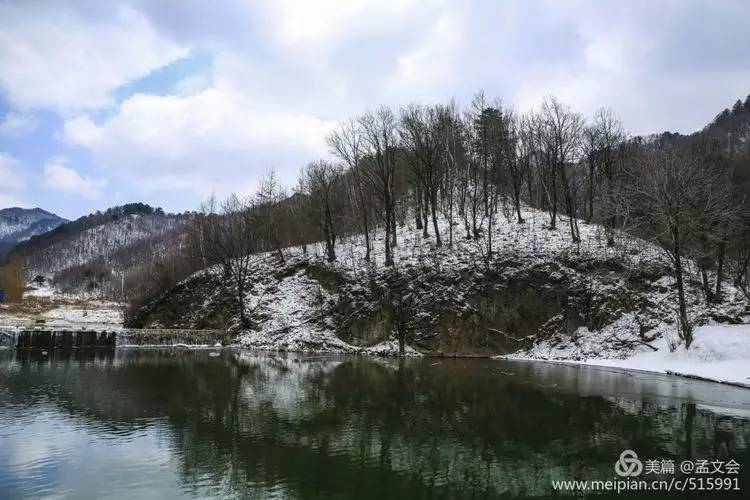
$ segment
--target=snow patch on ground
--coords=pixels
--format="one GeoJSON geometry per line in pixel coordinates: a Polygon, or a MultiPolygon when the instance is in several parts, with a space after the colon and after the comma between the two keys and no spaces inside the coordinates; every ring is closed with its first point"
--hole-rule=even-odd
{"type": "MultiPolygon", "coordinates": [[[[352,345],[338,338],[335,334],[335,327],[325,308],[335,302],[335,296],[321,287],[319,283],[300,270],[290,276],[284,277],[278,282],[255,287],[247,302],[255,314],[262,318],[257,329],[243,332],[238,339],[238,344],[243,348],[262,350],[275,350],[298,352],[326,352],[359,353],[383,356],[399,356],[399,350],[397,340],[389,340],[371,347],[363,348],[352,345]]],[[[419,352],[407,345],[404,354],[408,356],[422,356],[419,352]]]]}
{"type": "Polygon", "coordinates": [[[123,316],[122,310],[117,304],[111,303],[93,303],[86,306],[72,306],[64,305],[51,310],[43,314],[47,326],[85,326],[90,327],[94,325],[99,326],[122,326],[123,316]]]}
{"type": "Polygon", "coordinates": [[[297,328],[288,331],[276,332],[253,331],[242,334],[238,340],[240,347],[249,349],[264,350],[302,352],[356,352],[357,348],[339,339],[335,335],[315,329],[297,328]]]}
{"type": "Polygon", "coordinates": [[[32,297],[37,298],[53,298],[56,294],[56,290],[46,283],[40,286],[31,286],[27,288],[24,292],[23,296],[26,298],[32,297]]]}
{"type": "Polygon", "coordinates": [[[578,337],[574,342],[563,345],[558,348],[548,342],[541,342],[526,353],[500,357],[507,359],[556,361],[680,375],[700,378],[750,387],[750,325],[707,325],[696,328],[692,345],[686,350],[683,345],[677,346],[674,350],[670,350],[670,337],[667,332],[647,345],[635,346],[628,351],[616,351],[619,358],[613,355],[615,351],[598,348],[605,345],[609,338],[605,329],[600,332],[577,331],[578,337]]]}
{"type": "Polygon", "coordinates": [[[7,304],[0,306],[0,326],[6,327],[31,328],[37,327],[41,328],[86,329],[103,329],[112,330],[122,328],[123,318],[123,305],[115,302],[94,301],[88,302],[84,301],[66,302],[57,300],[53,301],[41,298],[41,302],[27,303],[26,307],[13,304],[7,304]]]}
{"type": "Polygon", "coordinates": [[[315,281],[307,277],[301,270],[294,274],[283,278],[278,282],[265,283],[255,287],[247,301],[247,308],[252,309],[254,315],[263,318],[257,329],[243,332],[237,340],[241,347],[265,350],[283,350],[299,352],[353,352],[358,349],[337,338],[333,332],[333,328],[322,315],[323,306],[333,298],[315,281]]]}
{"type": "MultiPolygon", "coordinates": [[[[370,347],[364,348],[361,353],[376,356],[400,356],[399,347],[399,342],[395,339],[390,339],[370,347]]],[[[421,357],[422,354],[410,346],[406,345],[404,355],[412,357],[421,357]]]]}

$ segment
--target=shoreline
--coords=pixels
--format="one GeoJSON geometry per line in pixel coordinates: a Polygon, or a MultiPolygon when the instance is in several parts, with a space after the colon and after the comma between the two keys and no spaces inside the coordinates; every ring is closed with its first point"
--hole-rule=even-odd
{"type": "Polygon", "coordinates": [[[746,389],[750,389],[750,383],[744,383],[736,381],[723,380],[694,374],[685,373],[667,369],[661,370],[656,370],[639,368],[609,364],[605,362],[589,361],[580,361],[569,359],[546,359],[512,355],[506,355],[494,356],[492,359],[515,362],[539,362],[564,365],[576,367],[589,367],[599,369],[607,369],[621,373],[633,373],[648,374],[667,375],[679,378],[714,383],[746,389]]]}
{"type": "MultiPolygon", "coordinates": [[[[745,389],[750,389],[750,383],[719,379],[667,369],[655,370],[609,364],[604,360],[600,362],[587,360],[583,361],[568,359],[549,359],[520,356],[514,354],[500,355],[478,354],[458,354],[450,355],[435,353],[424,353],[412,350],[412,354],[401,356],[397,354],[373,351],[363,348],[355,351],[333,350],[311,350],[265,349],[247,347],[240,344],[217,345],[203,344],[184,344],[127,344],[110,347],[75,347],[64,349],[52,349],[56,351],[87,350],[115,350],[119,349],[132,350],[142,349],[146,350],[169,349],[204,351],[227,349],[242,352],[307,354],[319,355],[323,354],[335,356],[345,355],[390,358],[463,359],[463,360],[480,359],[526,363],[532,362],[565,365],[573,367],[588,367],[598,369],[606,369],[623,374],[632,373],[666,375],[679,378],[720,384],[745,389]]],[[[17,348],[9,346],[0,346],[4,350],[39,351],[48,352],[45,348],[17,348]]]]}

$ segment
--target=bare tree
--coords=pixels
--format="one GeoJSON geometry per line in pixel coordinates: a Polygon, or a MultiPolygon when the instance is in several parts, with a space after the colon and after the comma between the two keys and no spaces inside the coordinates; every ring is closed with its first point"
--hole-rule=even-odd
{"type": "Polygon", "coordinates": [[[730,202],[729,192],[718,188],[718,178],[700,160],[685,152],[673,149],[664,150],[653,147],[649,147],[634,159],[625,172],[626,177],[619,192],[619,203],[620,213],[629,223],[628,229],[634,230],[659,244],[664,250],[673,264],[678,296],[679,335],[688,348],[692,341],[692,325],[688,317],[684,280],[684,256],[697,241],[706,226],[713,225],[724,217],[730,202]]]}
{"type": "Polygon", "coordinates": [[[331,133],[328,138],[329,147],[332,153],[347,164],[349,168],[353,196],[351,201],[360,215],[361,225],[365,240],[366,255],[364,260],[369,261],[371,252],[370,233],[370,223],[371,215],[369,191],[367,185],[367,176],[363,159],[365,152],[365,146],[363,142],[363,131],[359,122],[355,120],[349,120],[331,133]]]}
{"type": "Polygon", "coordinates": [[[275,251],[281,262],[286,262],[283,250],[286,243],[286,232],[289,222],[285,216],[284,207],[279,203],[287,197],[286,193],[279,183],[275,171],[271,170],[262,179],[257,190],[255,212],[256,223],[263,229],[263,236],[267,249],[275,251]]]}
{"type": "Polygon", "coordinates": [[[595,114],[593,122],[585,131],[584,138],[584,153],[588,169],[588,210],[587,219],[590,223],[594,218],[596,191],[600,181],[604,183],[604,189],[602,203],[605,214],[603,222],[607,231],[607,242],[610,247],[614,244],[614,231],[616,224],[616,214],[610,214],[611,210],[609,204],[615,191],[625,150],[624,144],[626,139],[626,135],[621,122],[610,109],[601,108],[595,114]]]}
{"type": "MultiPolygon", "coordinates": [[[[454,211],[457,204],[456,200],[457,194],[460,198],[461,189],[460,184],[464,176],[460,175],[467,167],[468,163],[464,140],[465,136],[461,120],[453,100],[449,105],[438,107],[439,134],[440,147],[442,151],[442,197],[446,207],[445,211],[448,217],[449,246],[453,247],[454,237],[454,211]]],[[[460,212],[462,208],[460,201],[458,207],[460,212]]]]}
{"type": "Polygon", "coordinates": [[[321,160],[309,164],[300,174],[299,184],[301,192],[309,196],[309,214],[320,228],[325,240],[327,260],[332,263],[336,258],[335,247],[337,236],[337,225],[333,222],[339,218],[342,211],[342,192],[341,188],[342,178],[340,167],[334,163],[321,160]]]}
{"type": "Polygon", "coordinates": [[[258,227],[253,215],[254,207],[252,202],[240,198],[236,195],[231,195],[221,205],[217,212],[215,201],[205,205],[193,223],[197,225],[196,232],[201,235],[201,246],[207,261],[219,265],[223,271],[224,277],[229,280],[235,291],[235,298],[240,318],[241,326],[246,329],[249,325],[245,304],[245,296],[252,288],[251,274],[252,270],[252,254],[258,250],[258,227]]]}
{"type": "Polygon", "coordinates": [[[561,185],[565,199],[572,239],[574,243],[580,242],[580,237],[577,222],[577,209],[576,190],[569,172],[569,168],[577,163],[580,157],[580,149],[584,126],[584,121],[582,116],[561,103],[554,96],[544,100],[541,108],[541,112],[544,122],[545,141],[551,148],[553,154],[552,161],[556,174],[560,176],[561,185]]]}
{"type": "MultiPolygon", "coordinates": [[[[430,212],[436,239],[436,247],[443,246],[437,219],[438,193],[442,178],[441,165],[441,156],[443,152],[441,131],[439,124],[439,108],[416,105],[411,105],[401,110],[402,143],[413,159],[411,163],[414,170],[417,181],[425,194],[425,201],[424,210],[430,212]]],[[[419,202],[417,208],[421,208],[419,202]]]]}
{"type": "Polygon", "coordinates": [[[394,187],[396,171],[396,148],[398,143],[397,126],[397,121],[391,109],[386,107],[380,107],[377,111],[364,114],[359,121],[363,130],[367,154],[372,158],[371,167],[365,170],[370,185],[376,193],[381,202],[381,212],[385,227],[385,266],[393,265],[392,248],[396,245],[395,224],[395,192],[394,187]]]}
{"type": "Polygon", "coordinates": [[[486,100],[484,93],[480,91],[474,97],[470,108],[465,117],[468,143],[470,153],[469,157],[468,196],[471,212],[471,235],[474,239],[479,237],[484,221],[489,214],[490,206],[490,152],[492,145],[492,139],[490,135],[492,131],[492,112],[486,100]]]}
{"type": "Polygon", "coordinates": [[[556,160],[556,148],[553,135],[549,133],[544,115],[540,112],[531,112],[529,116],[530,136],[532,143],[535,147],[533,156],[535,165],[540,194],[539,203],[540,208],[548,212],[550,220],[549,229],[555,230],[558,212],[558,180],[556,160]]]}
{"type": "MultiPolygon", "coordinates": [[[[525,179],[528,174],[530,160],[528,147],[531,145],[527,142],[523,143],[520,138],[523,134],[521,119],[511,110],[505,109],[503,124],[504,131],[501,141],[501,145],[504,165],[507,172],[505,176],[507,183],[510,189],[518,224],[523,224],[524,220],[521,213],[521,197],[525,179]]],[[[528,140],[528,136],[523,138],[528,140]]]]}

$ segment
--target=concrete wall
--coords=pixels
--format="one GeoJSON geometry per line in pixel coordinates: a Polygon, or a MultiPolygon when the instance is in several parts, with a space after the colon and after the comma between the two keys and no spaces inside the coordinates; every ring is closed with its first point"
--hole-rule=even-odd
{"type": "Polygon", "coordinates": [[[196,345],[213,345],[218,342],[226,346],[234,341],[234,336],[225,331],[173,330],[120,330],[116,331],[62,330],[48,330],[36,329],[34,330],[22,330],[17,333],[7,333],[4,343],[9,346],[13,345],[20,349],[45,349],[102,348],[113,348],[124,345],[147,346],[169,346],[177,344],[196,345]]]}

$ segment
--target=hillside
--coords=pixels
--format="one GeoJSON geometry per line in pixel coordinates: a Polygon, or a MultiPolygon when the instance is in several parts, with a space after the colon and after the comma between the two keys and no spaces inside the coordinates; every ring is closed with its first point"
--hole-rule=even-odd
{"type": "Polygon", "coordinates": [[[750,154],[750,94],[744,101],[737,99],[731,107],[726,108],[719,113],[707,124],[702,129],[687,135],[669,131],[650,136],[666,144],[682,143],[691,139],[703,139],[717,144],[720,151],[730,157],[739,154],[750,154]]]}
{"type": "Polygon", "coordinates": [[[733,154],[739,151],[746,152],[750,152],[750,95],[748,95],[744,102],[737,100],[731,108],[726,108],[720,113],[700,132],[712,139],[714,139],[725,145],[729,154],[733,154]]]}
{"type": "Polygon", "coordinates": [[[19,243],[52,230],[67,222],[67,220],[40,208],[27,209],[15,207],[0,210],[0,260],[13,248],[19,243]]]}
{"type": "Polygon", "coordinates": [[[52,281],[59,290],[70,293],[82,293],[86,292],[100,294],[114,290],[120,291],[121,276],[134,274],[152,262],[157,257],[166,255],[179,248],[182,230],[189,215],[166,214],[161,210],[139,203],[110,208],[104,212],[89,215],[59,226],[50,232],[33,237],[17,246],[12,252],[22,258],[24,273],[29,280],[38,275],[44,276],[52,281]]]}
{"type": "MultiPolygon", "coordinates": [[[[339,244],[337,263],[326,262],[323,244],[286,249],[286,262],[282,264],[274,254],[254,256],[252,277],[247,284],[250,291],[245,305],[254,327],[241,331],[232,291],[217,268],[200,271],[150,303],[130,319],[132,325],[153,327],[234,328],[242,346],[265,349],[354,351],[366,348],[381,353],[394,352],[399,332],[409,345],[424,353],[448,355],[491,355],[530,350],[535,345],[574,345],[581,339],[597,335],[598,355],[621,359],[641,350],[643,346],[671,336],[675,330],[675,293],[669,261],[656,246],[621,233],[614,248],[607,247],[604,232],[599,225],[580,222],[581,244],[573,244],[563,229],[547,230],[543,213],[527,207],[524,212],[525,225],[502,219],[493,235],[497,251],[488,262],[483,254],[485,239],[469,240],[457,236],[453,248],[434,248],[434,243],[408,225],[398,228],[399,243],[393,268],[383,267],[382,232],[377,235],[371,264],[363,262],[364,245],[358,235],[339,244]]],[[[708,304],[702,300],[697,266],[690,262],[687,292],[691,318],[698,324],[747,321],[750,310],[743,296],[727,283],[722,304],[708,304]]],[[[445,235],[449,224],[440,220],[445,235]]]]}

